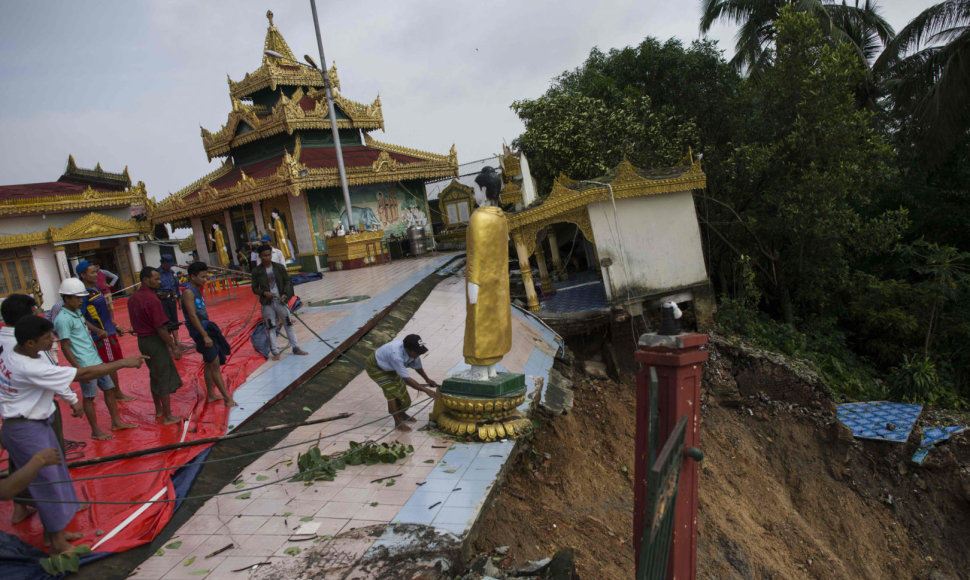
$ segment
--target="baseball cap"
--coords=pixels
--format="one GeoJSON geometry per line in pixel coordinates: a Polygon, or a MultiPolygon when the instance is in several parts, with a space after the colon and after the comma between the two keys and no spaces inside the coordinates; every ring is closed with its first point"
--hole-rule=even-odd
{"type": "Polygon", "coordinates": [[[416,353],[419,355],[425,354],[428,350],[419,335],[413,334],[406,336],[403,342],[406,349],[416,353]]]}
{"type": "Polygon", "coordinates": [[[80,276],[88,267],[96,264],[87,260],[81,260],[77,265],[75,269],[76,273],[80,276]]]}
{"type": "Polygon", "coordinates": [[[161,256],[161,263],[164,264],[174,264],[175,260],[173,256],[171,255],[166,254],[161,256]]]}
{"type": "Polygon", "coordinates": [[[269,234],[265,234],[261,237],[261,241],[263,242],[267,242],[271,241],[271,238],[269,234]]]}

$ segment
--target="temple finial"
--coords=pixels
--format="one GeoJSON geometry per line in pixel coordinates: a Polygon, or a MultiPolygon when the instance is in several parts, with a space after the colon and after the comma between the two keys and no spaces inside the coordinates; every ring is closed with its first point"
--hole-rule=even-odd
{"type": "Polygon", "coordinates": [[[269,22],[269,26],[272,27],[274,26],[273,19],[273,13],[271,10],[267,10],[266,15],[267,18],[269,22]]]}

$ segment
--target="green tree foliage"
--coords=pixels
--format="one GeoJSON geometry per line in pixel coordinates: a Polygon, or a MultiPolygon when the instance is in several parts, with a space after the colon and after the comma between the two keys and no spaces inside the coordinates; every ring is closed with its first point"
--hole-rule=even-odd
{"type": "Polygon", "coordinates": [[[836,0],[702,0],[701,32],[706,33],[717,20],[726,20],[739,25],[740,29],[737,35],[736,53],[730,64],[741,70],[746,70],[757,77],[771,66],[774,56],[772,48],[777,30],[776,22],[784,9],[794,10],[811,16],[833,45],[843,44],[850,46],[860,63],[867,64],[873,62],[880,48],[894,37],[893,29],[878,12],[875,2],[865,0],[860,7],[858,2],[852,5],[836,0]]]}
{"type": "Polygon", "coordinates": [[[883,75],[893,107],[899,112],[912,118],[911,128],[916,132],[918,143],[932,154],[928,158],[937,165],[944,161],[953,148],[966,143],[970,129],[970,29],[970,0],[945,0],[925,10],[909,23],[887,47],[876,63],[876,70],[883,75]]]}
{"type": "Polygon", "coordinates": [[[834,47],[828,43],[811,16],[784,9],[778,22],[775,61],[755,87],[759,109],[726,162],[725,201],[733,206],[734,226],[712,226],[735,248],[753,256],[765,283],[766,296],[789,325],[800,319],[824,314],[850,279],[854,259],[893,248],[906,224],[905,212],[888,211],[871,217],[865,211],[872,195],[887,185],[893,174],[893,154],[887,142],[872,126],[872,114],[858,109],[850,89],[865,73],[847,46],[834,47]]]}
{"type": "Polygon", "coordinates": [[[512,107],[526,124],[526,130],[515,143],[529,157],[530,165],[541,190],[550,186],[553,179],[562,172],[575,180],[596,177],[615,167],[625,155],[635,166],[650,167],[669,165],[684,157],[688,147],[710,159],[719,155],[743,116],[738,98],[741,91],[741,79],[723,60],[712,42],[696,42],[686,49],[677,39],[663,43],[648,37],[639,46],[612,50],[606,53],[593,49],[584,65],[559,76],[544,96],[534,100],[517,101],[512,107]]]}
{"type": "Polygon", "coordinates": [[[533,172],[541,188],[548,189],[559,172],[573,179],[588,179],[602,175],[626,158],[637,166],[671,165],[685,153],[690,145],[696,141],[696,127],[691,123],[679,124],[668,112],[655,110],[647,96],[629,96],[610,106],[600,99],[579,95],[558,94],[529,101],[517,101],[512,107],[526,124],[526,130],[514,144],[528,155],[533,172]]]}

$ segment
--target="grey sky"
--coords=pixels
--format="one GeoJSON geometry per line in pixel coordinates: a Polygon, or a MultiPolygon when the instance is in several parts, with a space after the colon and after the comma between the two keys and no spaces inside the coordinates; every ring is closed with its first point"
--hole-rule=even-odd
{"type": "MultiPolygon", "coordinates": [[[[223,126],[230,108],[226,73],[237,81],[260,64],[267,8],[295,54],[318,56],[308,0],[195,0],[135,1],[0,0],[0,184],[53,181],[62,173],[69,153],[84,168],[99,162],[105,170],[120,171],[126,164],[134,181],[146,181],[150,195],[160,199],[216,168],[221,159],[208,163],[201,142],[199,125],[214,132],[223,126]]],[[[511,142],[524,128],[508,107],[515,100],[540,96],[555,76],[582,63],[594,45],[604,50],[638,44],[647,35],[663,40],[676,36],[687,43],[698,37],[700,0],[627,0],[596,3],[573,0],[531,0],[479,2],[464,0],[427,0],[348,2],[318,0],[326,57],[337,64],[344,97],[368,104],[380,93],[387,131],[371,133],[378,140],[438,153],[447,153],[453,142],[463,163],[498,153],[503,141],[511,142]]],[[[897,30],[933,2],[929,0],[881,0],[882,12],[897,30]]],[[[720,25],[710,34],[730,56],[735,29],[720,25]]]]}

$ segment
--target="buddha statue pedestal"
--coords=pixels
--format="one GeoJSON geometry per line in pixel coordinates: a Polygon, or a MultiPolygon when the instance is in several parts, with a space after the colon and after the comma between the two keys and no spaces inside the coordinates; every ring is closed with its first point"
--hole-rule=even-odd
{"type": "Polygon", "coordinates": [[[484,441],[518,437],[528,432],[532,426],[531,421],[523,416],[517,409],[526,399],[525,375],[499,372],[489,379],[475,380],[458,375],[444,379],[439,390],[441,411],[435,419],[442,431],[453,435],[469,437],[484,441]]]}

